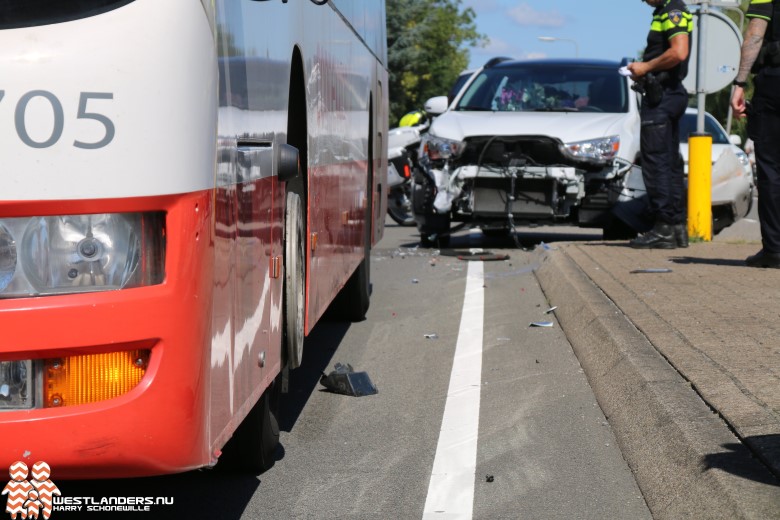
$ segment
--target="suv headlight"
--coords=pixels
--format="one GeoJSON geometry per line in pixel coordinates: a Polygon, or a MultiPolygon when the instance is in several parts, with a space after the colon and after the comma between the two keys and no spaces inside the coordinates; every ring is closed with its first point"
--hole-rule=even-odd
{"type": "Polygon", "coordinates": [[[465,142],[453,140],[427,134],[423,136],[420,148],[420,158],[426,157],[432,160],[447,160],[451,158],[456,158],[460,156],[465,148],[465,142]]]}
{"type": "MultiPolygon", "coordinates": [[[[749,157],[745,152],[741,151],[735,151],[735,154],[737,158],[742,165],[746,167],[750,165],[750,162],[749,157]]],[[[1,244],[0,242],[0,246],[1,248],[1,244]]],[[[1,273],[0,276],[2,276],[1,273]]]]}
{"type": "Polygon", "coordinates": [[[164,215],[160,213],[117,213],[109,214],[71,215],[0,219],[0,298],[61,294],[113,290],[161,283],[164,277],[164,215]]]}
{"type": "Polygon", "coordinates": [[[607,137],[582,141],[566,143],[565,145],[569,152],[575,157],[599,159],[604,160],[614,158],[619,150],[620,142],[620,137],[616,135],[607,137]]]}

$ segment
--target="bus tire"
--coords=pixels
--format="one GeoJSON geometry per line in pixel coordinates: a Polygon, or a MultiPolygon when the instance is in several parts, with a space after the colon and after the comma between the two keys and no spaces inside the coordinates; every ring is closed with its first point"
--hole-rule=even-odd
{"type": "Polygon", "coordinates": [[[224,448],[217,464],[217,468],[229,473],[251,473],[257,475],[271,468],[274,464],[276,459],[275,455],[279,440],[279,432],[278,417],[281,383],[279,376],[275,381],[267,388],[236,430],[224,448]]]}
{"type": "Polygon", "coordinates": [[[340,294],[338,305],[342,311],[342,315],[346,320],[354,322],[361,321],[365,319],[370,303],[370,248],[366,248],[365,255],[363,259],[351,276],[340,294]]]}
{"type": "Polygon", "coordinates": [[[344,286],[337,295],[329,308],[328,315],[331,319],[357,322],[365,319],[370,303],[370,256],[371,252],[370,239],[371,206],[369,203],[366,213],[366,225],[368,229],[365,234],[364,253],[363,258],[344,286]]]}
{"type": "Polygon", "coordinates": [[[356,322],[365,320],[370,302],[370,271],[372,203],[370,195],[365,212],[365,224],[363,258],[344,286],[337,295],[328,310],[328,319],[356,322]]]}
{"type": "Polygon", "coordinates": [[[303,205],[301,193],[294,189],[290,189],[287,194],[286,201],[285,232],[284,285],[284,343],[287,365],[292,369],[299,368],[302,362],[305,334],[304,329],[305,297],[305,267],[306,263],[305,230],[305,222],[303,205]]]}

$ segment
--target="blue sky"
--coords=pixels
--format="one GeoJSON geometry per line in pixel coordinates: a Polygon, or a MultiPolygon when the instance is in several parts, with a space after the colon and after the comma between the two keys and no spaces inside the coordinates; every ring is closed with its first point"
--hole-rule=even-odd
{"type": "Polygon", "coordinates": [[[477,31],[488,36],[490,42],[486,48],[470,48],[471,59],[470,68],[476,68],[494,56],[508,56],[516,58],[531,58],[544,57],[561,58],[574,57],[577,50],[580,57],[604,59],[619,61],[624,57],[637,57],[644,47],[651,22],[653,8],[638,0],[462,0],[462,5],[473,9],[476,13],[477,31]],[[540,36],[559,38],[570,40],[547,42],[538,40],[540,36]]]}

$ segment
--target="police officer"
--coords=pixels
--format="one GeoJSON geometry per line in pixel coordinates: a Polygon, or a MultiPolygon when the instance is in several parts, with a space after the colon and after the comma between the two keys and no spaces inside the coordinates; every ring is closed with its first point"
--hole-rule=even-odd
{"type": "Polygon", "coordinates": [[[733,111],[739,117],[748,117],[748,135],[754,142],[757,172],[758,210],[762,239],[762,250],[746,259],[746,265],[753,267],[763,267],[780,268],[780,147],[778,143],[780,139],[780,0],[751,0],[747,13],[749,23],[742,47],[739,71],[734,82],[735,87],[731,100],[733,111]],[[752,101],[752,107],[748,108],[745,98],[744,88],[751,70],[757,74],[754,78],[755,89],[752,101]]]}
{"type": "Polygon", "coordinates": [[[628,65],[634,80],[644,87],[645,93],[643,97],[640,114],[641,120],[640,142],[643,177],[647,192],[650,210],[654,223],[653,229],[631,241],[630,245],[635,248],[664,248],[687,247],[688,241],[685,214],[684,166],[679,153],[679,123],[688,104],[688,95],[681,82],[687,76],[692,22],[692,17],[682,0],[642,0],[655,8],[642,62],[634,62],[628,65]]]}
{"type": "Polygon", "coordinates": [[[427,118],[425,112],[421,110],[416,110],[410,112],[406,114],[400,119],[399,123],[399,127],[410,127],[420,125],[425,123],[427,118]]]}

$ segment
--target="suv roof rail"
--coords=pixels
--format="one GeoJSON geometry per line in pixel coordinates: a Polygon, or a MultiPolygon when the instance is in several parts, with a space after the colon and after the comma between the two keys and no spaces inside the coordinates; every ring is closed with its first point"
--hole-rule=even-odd
{"type": "Polygon", "coordinates": [[[484,66],[485,69],[490,68],[498,64],[503,62],[512,60],[513,58],[502,56],[504,57],[495,57],[489,60],[484,66]]]}

